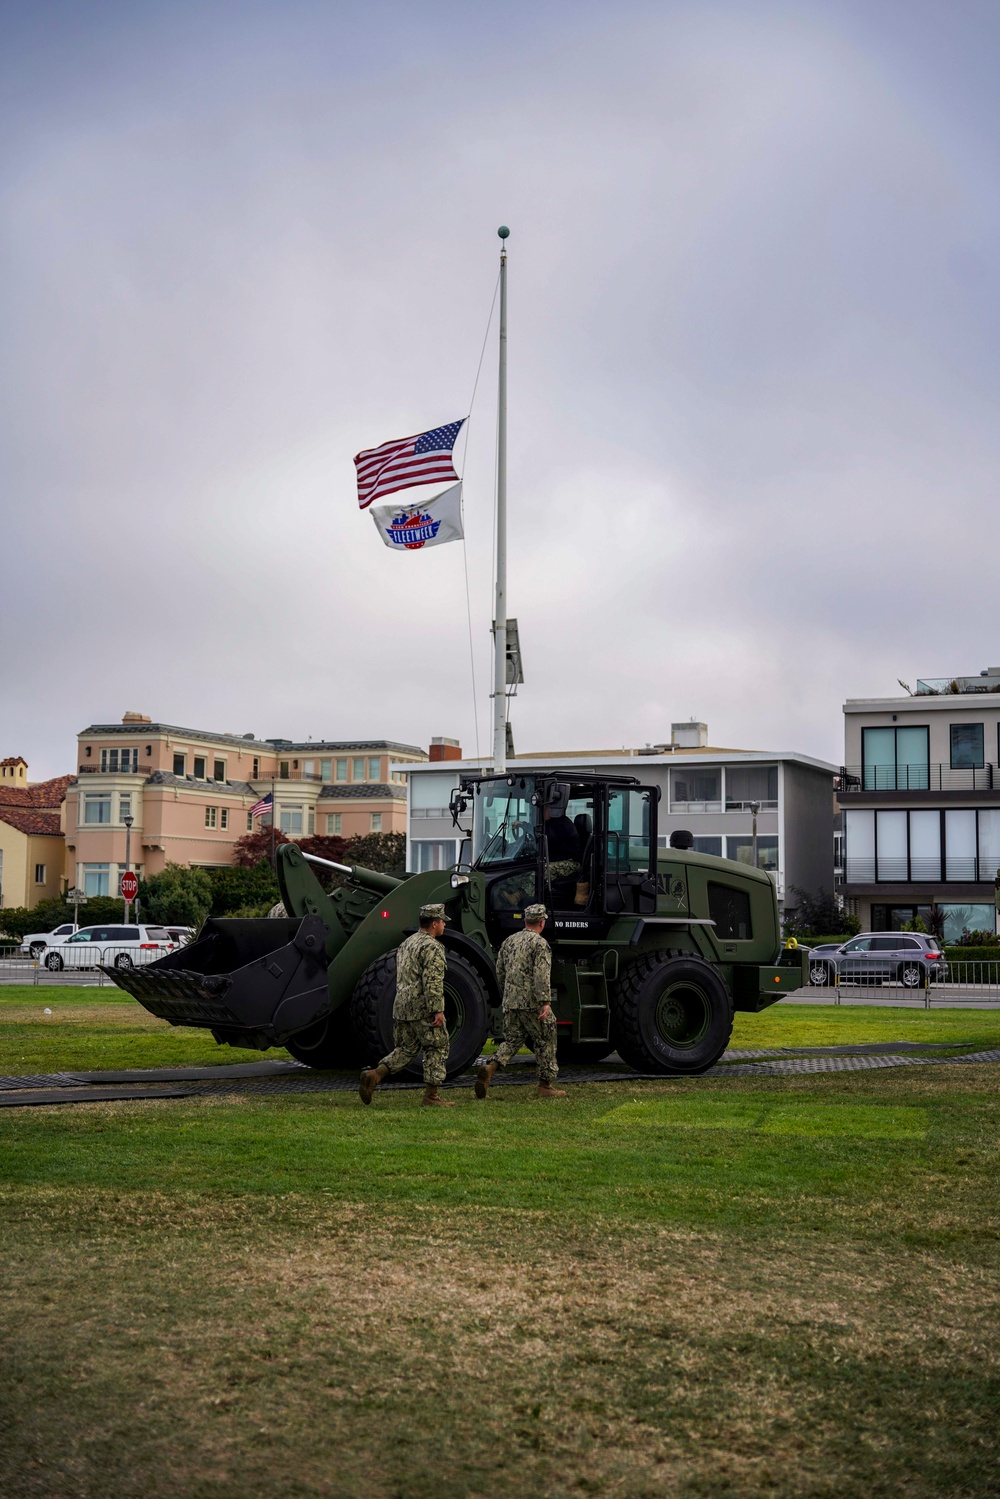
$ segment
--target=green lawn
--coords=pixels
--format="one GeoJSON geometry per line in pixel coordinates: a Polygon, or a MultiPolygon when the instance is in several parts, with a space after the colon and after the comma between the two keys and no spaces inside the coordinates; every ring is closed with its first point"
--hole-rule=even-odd
{"type": "MultiPolygon", "coordinates": [[[[351,1092],[0,1111],[0,1490],[5,1496],[245,1499],[561,1495],[814,1499],[994,1496],[1000,1454],[997,1429],[999,1066],[938,1065],[815,1075],[571,1086],[565,1103],[540,1103],[526,1087],[500,1088],[482,1105],[464,1088],[454,1111],[421,1110],[418,1091],[378,1094],[369,1110],[351,1092]]],[[[185,1060],[229,1060],[238,1055],[86,991],[0,996],[5,1073],[22,1045],[56,1071],[90,1045],[88,1066],[119,1065],[124,1044],[136,1066],[163,1063],[165,1044],[203,1048],[185,1060]]],[[[998,1044],[994,1014],[783,1007],[739,1020],[735,1046],[789,1046],[903,1038],[998,1044]]]]}

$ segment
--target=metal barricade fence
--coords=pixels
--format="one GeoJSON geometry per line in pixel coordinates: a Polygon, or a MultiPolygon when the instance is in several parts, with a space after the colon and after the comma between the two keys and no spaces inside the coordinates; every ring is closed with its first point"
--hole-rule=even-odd
{"type": "Polygon", "coordinates": [[[922,1005],[927,1008],[955,1005],[1000,1005],[1000,960],[960,960],[947,962],[942,973],[932,973],[929,965],[907,965],[919,968],[919,982],[904,981],[899,975],[859,968],[847,975],[836,975],[828,985],[809,985],[795,992],[793,996],[816,1003],[866,1003],[922,1005]]]}
{"type": "Polygon", "coordinates": [[[113,983],[98,965],[127,968],[146,965],[167,954],[166,946],[150,947],[137,944],[92,945],[88,944],[65,945],[50,948],[37,959],[18,953],[0,952],[0,982],[29,984],[35,986],[80,984],[102,986],[113,983]]]}

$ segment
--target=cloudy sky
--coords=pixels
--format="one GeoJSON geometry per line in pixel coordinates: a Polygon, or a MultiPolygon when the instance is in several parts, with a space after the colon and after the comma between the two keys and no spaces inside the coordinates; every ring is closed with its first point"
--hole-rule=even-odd
{"type": "MultiPolygon", "coordinates": [[[[467,413],[497,277],[497,224],[510,224],[510,612],[519,618],[527,680],[512,708],[518,749],[636,745],[667,739],[672,719],[706,719],[713,744],[802,751],[840,762],[844,697],[892,694],[898,681],[1000,665],[997,594],[999,9],[976,0],[688,0],[509,0],[504,6],[429,0],[9,1],[0,8],[2,199],[0,753],[24,753],[36,778],[74,768],[76,731],[134,708],[174,724],[297,738],[389,737],[421,745],[442,733],[477,747],[462,546],[391,556],[355,502],[354,452],[467,413]]],[[[493,322],[465,454],[467,543],[481,747],[487,748],[496,335],[493,322]]]]}

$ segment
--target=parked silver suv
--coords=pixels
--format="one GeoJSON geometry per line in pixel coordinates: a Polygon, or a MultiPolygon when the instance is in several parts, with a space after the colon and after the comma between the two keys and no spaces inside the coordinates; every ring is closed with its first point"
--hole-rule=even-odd
{"type": "Polygon", "coordinates": [[[809,963],[810,984],[831,985],[838,974],[840,984],[861,984],[898,983],[910,989],[924,988],[927,983],[942,982],[948,977],[948,966],[938,939],[927,934],[878,932],[858,935],[842,945],[823,944],[811,949],[809,963]]]}

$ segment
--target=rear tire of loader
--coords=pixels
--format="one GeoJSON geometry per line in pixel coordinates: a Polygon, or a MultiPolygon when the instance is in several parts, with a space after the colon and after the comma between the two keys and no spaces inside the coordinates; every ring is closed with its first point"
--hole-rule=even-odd
{"type": "Polygon", "coordinates": [[[624,971],[612,1002],[612,1032],[619,1055],[638,1072],[668,1074],[700,1074],[712,1066],[726,1050],[733,1028],[733,1007],[730,995],[715,968],[691,954],[673,951],[656,951],[637,959],[624,971]]]}
{"type": "Polygon", "coordinates": [[[284,1045],[295,1059],[311,1067],[321,1070],[356,1070],[365,1064],[366,1056],[353,1031],[348,1006],[343,1003],[333,1014],[287,1040],[284,1045]]]}
{"type": "MultiPolygon", "coordinates": [[[[451,1078],[466,1070],[480,1055],[487,1039],[490,1008],[486,987],[471,964],[453,952],[448,952],[445,982],[445,1014],[450,1040],[447,1074],[451,1078]]],[[[394,1048],[392,1011],[396,990],[396,953],[392,952],[374,961],[361,977],[351,997],[350,1008],[352,1024],[361,1046],[365,1064],[373,1065],[394,1048]]],[[[422,1063],[420,1058],[402,1074],[422,1078],[422,1063]]]]}

